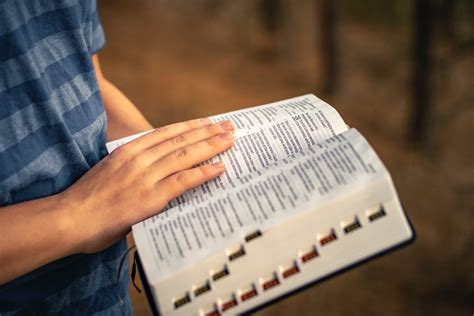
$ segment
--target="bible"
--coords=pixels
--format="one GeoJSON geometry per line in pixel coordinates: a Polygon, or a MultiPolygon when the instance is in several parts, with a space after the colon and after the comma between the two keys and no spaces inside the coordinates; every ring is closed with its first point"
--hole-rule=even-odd
{"type": "MultiPolygon", "coordinates": [[[[408,243],[414,239],[414,231],[402,207],[389,172],[368,142],[357,130],[348,126],[335,109],[315,96],[310,94],[303,96],[214,116],[211,121],[232,120],[236,127],[236,146],[204,163],[223,161],[227,167],[226,172],[219,177],[187,192],[169,203],[163,212],[133,226],[132,230],[137,249],[144,282],[154,312],[161,314],[206,315],[237,314],[251,312],[366,260],[408,243]]],[[[109,152],[143,134],[142,133],[108,143],[107,148],[109,152]]]]}

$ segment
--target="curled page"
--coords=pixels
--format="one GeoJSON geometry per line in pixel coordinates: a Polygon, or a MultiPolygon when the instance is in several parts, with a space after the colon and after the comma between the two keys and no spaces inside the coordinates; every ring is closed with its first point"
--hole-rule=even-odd
{"type": "Polygon", "coordinates": [[[236,142],[233,148],[204,163],[222,161],[226,164],[227,169],[224,175],[184,194],[169,203],[165,210],[172,208],[184,203],[195,204],[205,200],[242,184],[245,178],[285,159],[307,150],[320,142],[347,130],[347,126],[334,108],[312,95],[304,96],[215,116],[210,118],[215,122],[226,120],[232,120],[237,126],[236,142]]]}

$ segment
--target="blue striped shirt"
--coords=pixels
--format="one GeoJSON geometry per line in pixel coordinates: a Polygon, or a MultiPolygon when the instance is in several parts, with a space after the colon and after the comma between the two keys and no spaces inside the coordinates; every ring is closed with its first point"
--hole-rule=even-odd
{"type": "MultiPolygon", "coordinates": [[[[72,184],[106,155],[105,147],[107,119],[91,57],[105,45],[105,38],[97,11],[95,0],[0,0],[0,207],[53,195],[62,191],[72,184]]],[[[128,291],[127,266],[117,284],[119,260],[126,249],[126,244],[123,240],[105,250],[94,254],[77,254],[58,260],[0,286],[0,314],[124,314],[132,314],[128,291]]]]}

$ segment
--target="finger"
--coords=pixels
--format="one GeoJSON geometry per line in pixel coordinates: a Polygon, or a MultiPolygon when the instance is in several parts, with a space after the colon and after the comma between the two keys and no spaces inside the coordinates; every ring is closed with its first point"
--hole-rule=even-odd
{"type": "Polygon", "coordinates": [[[142,214],[141,218],[135,219],[137,222],[156,214],[156,210],[160,210],[168,204],[173,199],[179,196],[188,190],[198,186],[221,175],[225,170],[225,165],[221,162],[211,164],[184,170],[169,177],[157,183],[156,191],[159,192],[159,200],[157,200],[157,205],[152,209],[154,213],[146,214],[142,214]]]}
{"type": "Polygon", "coordinates": [[[226,132],[233,132],[235,128],[231,121],[226,120],[222,122],[193,130],[182,134],[172,138],[162,143],[152,147],[145,151],[143,154],[150,156],[152,161],[156,161],[175,151],[179,149],[198,142],[226,132]]]}
{"type": "Polygon", "coordinates": [[[227,132],[207,139],[185,147],[183,147],[155,162],[150,167],[150,172],[158,181],[167,177],[172,174],[188,169],[197,164],[209,159],[231,147],[234,143],[234,136],[232,132],[227,132]]]}
{"type": "Polygon", "coordinates": [[[129,156],[136,154],[141,151],[145,150],[149,148],[186,132],[212,124],[212,121],[208,118],[203,118],[197,119],[176,123],[158,128],[149,133],[142,136],[118,148],[114,151],[116,155],[122,152],[129,156]]]}

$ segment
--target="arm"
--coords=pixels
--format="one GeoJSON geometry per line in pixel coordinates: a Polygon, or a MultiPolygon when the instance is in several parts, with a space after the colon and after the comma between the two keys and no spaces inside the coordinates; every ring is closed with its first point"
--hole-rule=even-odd
{"type": "Polygon", "coordinates": [[[68,255],[79,253],[92,253],[106,248],[122,238],[129,232],[132,225],[157,213],[172,199],[190,189],[218,176],[224,172],[224,167],[221,163],[192,167],[231,147],[234,141],[232,131],[234,126],[228,121],[218,124],[210,124],[210,120],[206,119],[179,123],[160,128],[121,147],[102,160],[67,190],[54,196],[17,204],[0,208],[0,284],[6,283],[43,265],[68,255]]]}
{"type": "MultiPolygon", "coordinates": [[[[148,130],[153,129],[152,125],[147,120],[130,100],[112,83],[105,78],[100,65],[98,54],[93,54],[92,59],[102,97],[106,111],[108,120],[107,135],[107,139],[110,141],[148,130]]],[[[133,237],[130,233],[127,237],[129,247],[134,245],[133,237]]]]}
{"type": "Polygon", "coordinates": [[[58,195],[0,208],[0,230],[2,234],[0,240],[0,285],[10,280],[56,259],[70,255],[76,252],[77,245],[68,238],[74,226],[71,220],[69,209],[65,206],[64,201],[58,195]]]}
{"type": "Polygon", "coordinates": [[[192,168],[193,166],[229,148],[233,143],[232,126],[230,122],[209,125],[209,120],[192,120],[158,129],[116,150],[95,166],[67,190],[54,196],[0,208],[0,230],[2,234],[0,241],[0,285],[47,263],[74,253],[91,253],[106,248],[125,236],[132,225],[157,213],[174,197],[219,175],[225,170],[221,163],[192,168]]]}
{"type": "Polygon", "coordinates": [[[152,129],[152,126],[128,98],[114,85],[104,77],[100,65],[98,56],[96,53],[93,57],[93,62],[102,96],[108,118],[108,124],[107,136],[108,140],[113,140],[133,134],[152,129]]]}

